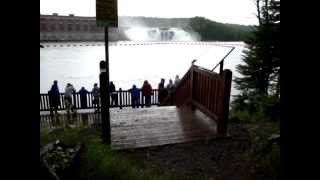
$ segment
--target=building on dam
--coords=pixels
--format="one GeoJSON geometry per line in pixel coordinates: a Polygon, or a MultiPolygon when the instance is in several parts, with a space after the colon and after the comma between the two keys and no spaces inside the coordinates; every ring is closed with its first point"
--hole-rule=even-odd
{"type": "MultiPolygon", "coordinates": [[[[104,41],[104,27],[98,27],[96,24],[96,17],[84,17],[74,16],[74,14],[70,14],[69,16],[61,16],[56,13],[51,14],[53,15],[40,15],[40,41],[99,41],[104,41]]],[[[125,40],[127,39],[123,31],[126,28],[111,28],[110,26],[109,31],[109,37],[108,35],[110,41],[125,40]]]]}
{"type": "MultiPolygon", "coordinates": [[[[82,17],[71,14],[67,16],[62,15],[58,15],[56,12],[51,15],[44,15],[40,14],[40,42],[55,41],[104,41],[104,27],[98,27],[96,24],[96,17],[82,17]]],[[[167,41],[178,40],[177,35],[184,30],[180,29],[180,32],[175,28],[171,28],[174,26],[167,23],[156,23],[160,20],[154,20],[150,18],[149,22],[155,22],[151,25],[145,25],[143,31],[148,38],[143,40],[150,41],[167,41]],[[169,27],[164,25],[171,25],[169,27]]],[[[129,34],[128,37],[125,32],[130,29],[136,27],[137,25],[146,23],[148,21],[146,19],[142,19],[138,17],[119,17],[119,26],[116,28],[109,27],[109,37],[108,35],[109,41],[122,41],[132,39],[129,34]]]]}

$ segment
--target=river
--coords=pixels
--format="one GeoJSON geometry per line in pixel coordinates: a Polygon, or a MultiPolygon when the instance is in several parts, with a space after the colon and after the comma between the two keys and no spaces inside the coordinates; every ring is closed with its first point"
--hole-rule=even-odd
{"type": "MultiPolygon", "coordinates": [[[[224,69],[231,69],[234,77],[239,75],[235,70],[236,65],[241,63],[242,53],[245,44],[241,42],[162,42],[164,41],[154,42],[124,41],[109,43],[109,58],[110,80],[114,82],[117,88],[128,89],[135,83],[138,87],[142,86],[144,80],[148,80],[153,88],[156,88],[161,78],[165,78],[167,83],[170,78],[174,80],[175,75],[179,75],[181,79],[190,66],[193,59],[197,59],[195,64],[206,68],[211,69],[221,60],[230,49],[229,47],[222,47],[221,45],[236,46],[235,50],[225,59],[224,69]]],[[[40,93],[47,93],[52,84],[53,80],[58,80],[59,89],[62,93],[67,83],[72,83],[78,91],[83,85],[86,89],[91,90],[95,82],[99,82],[99,61],[105,59],[105,48],[103,42],[83,42],[81,43],[42,43],[46,48],[40,48],[40,93]]],[[[231,94],[237,94],[237,91],[232,87],[231,94]]]]}

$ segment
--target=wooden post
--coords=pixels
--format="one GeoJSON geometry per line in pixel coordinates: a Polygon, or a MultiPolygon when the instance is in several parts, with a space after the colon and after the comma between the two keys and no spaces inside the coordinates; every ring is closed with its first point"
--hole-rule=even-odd
{"type": "Polygon", "coordinates": [[[232,78],[232,72],[228,69],[227,69],[223,71],[222,76],[222,85],[221,94],[219,100],[219,101],[223,101],[219,104],[220,108],[219,106],[218,126],[217,129],[219,137],[220,136],[226,136],[227,134],[228,117],[229,113],[229,105],[231,88],[232,78]]]}
{"type": "Polygon", "coordinates": [[[122,109],[122,88],[119,88],[119,91],[120,95],[119,94],[120,99],[119,104],[119,108],[122,109]]]}
{"type": "Polygon", "coordinates": [[[194,80],[194,63],[193,61],[191,68],[191,73],[190,77],[191,75],[190,82],[190,102],[191,100],[190,104],[191,110],[195,110],[195,107],[192,102],[194,97],[193,98],[194,94],[193,95],[194,91],[194,83],[195,85],[194,80]]]}
{"type": "Polygon", "coordinates": [[[103,59],[100,63],[100,71],[101,69],[100,78],[100,86],[101,106],[101,118],[102,124],[101,122],[102,128],[102,138],[103,142],[107,144],[111,144],[111,138],[110,119],[110,112],[109,110],[110,106],[109,87],[109,67],[108,38],[108,27],[105,27],[105,47],[106,59],[104,62],[103,59]]]}

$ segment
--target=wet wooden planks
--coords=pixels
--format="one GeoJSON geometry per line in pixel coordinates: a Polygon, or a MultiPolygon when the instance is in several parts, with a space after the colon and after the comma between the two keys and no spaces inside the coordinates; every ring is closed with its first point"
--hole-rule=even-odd
{"type": "MultiPolygon", "coordinates": [[[[157,107],[133,109],[132,108],[114,109],[110,109],[111,127],[111,135],[112,147],[115,149],[128,149],[172,144],[192,141],[204,139],[207,140],[216,137],[216,125],[215,121],[211,119],[196,109],[193,113],[188,107],[162,106],[164,107],[157,107]]],[[[92,112],[79,112],[77,118],[72,121],[72,124],[76,126],[87,126],[96,128],[100,128],[100,115],[92,112]]],[[[64,113],[61,113],[60,121],[57,121],[51,118],[48,114],[42,113],[40,116],[40,128],[56,128],[68,122],[67,117],[64,113]]]]}
{"type": "Polygon", "coordinates": [[[125,149],[146,147],[186,142],[203,139],[210,139],[216,137],[216,123],[200,112],[198,111],[193,112],[186,107],[178,108],[174,106],[168,106],[164,107],[158,107],[139,109],[129,109],[124,111],[119,110],[110,112],[111,122],[111,130],[112,146],[116,149],[125,149]]]}

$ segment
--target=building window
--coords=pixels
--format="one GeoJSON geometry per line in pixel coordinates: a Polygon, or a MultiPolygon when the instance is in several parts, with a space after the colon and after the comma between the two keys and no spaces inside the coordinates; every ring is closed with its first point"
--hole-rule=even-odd
{"type": "Polygon", "coordinates": [[[60,24],[59,27],[60,31],[64,31],[64,24],[60,24]]]}
{"type": "Polygon", "coordinates": [[[91,31],[95,31],[96,27],[95,25],[91,25],[91,31]]]}
{"type": "Polygon", "coordinates": [[[56,28],[55,24],[52,24],[51,27],[51,31],[55,31],[56,29],[56,28]]]}
{"type": "Polygon", "coordinates": [[[88,30],[88,25],[86,23],[83,27],[84,32],[87,32],[88,30]]]}
{"type": "Polygon", "coordinates": [[[42,23],[40,26],[41,31],[46,31],[47,30],[46,25],[47,24],[42,23]]]}
{"type": "Polygon", "coordinates": [[[80,25],[78,23],[76,26],[76,31],[80,31],[80,25]]]}
{"type": "Polygon", "coordinates": [[[72,31],[73,30],[72,25],[73,24],[68,24],[68,31],[72,31]]]}

